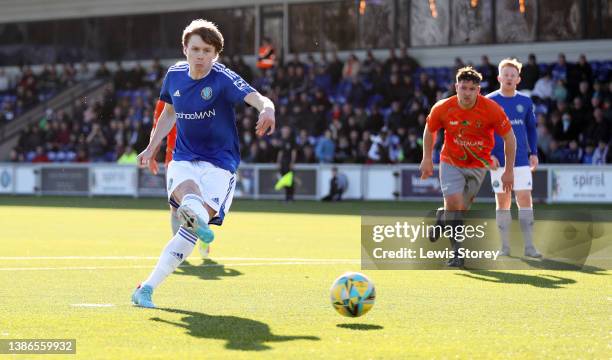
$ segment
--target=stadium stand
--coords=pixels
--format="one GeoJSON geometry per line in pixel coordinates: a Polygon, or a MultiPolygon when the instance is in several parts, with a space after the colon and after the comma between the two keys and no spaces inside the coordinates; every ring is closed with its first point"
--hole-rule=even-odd
{"type": "MultiPolygon", "coordinates": [[[[224,57],[220,60],[241,75],[277,104],[277,128],[288,126],[292,132],[300,163],[332,162],[339,163],[417,163],[421,157],[421,136],[429,108],[439,99],[453,94],[453,76],[456,69],[465,64],[457,57],[454,67],[422,67],[404,50],[389,49],[389,55],[382,61],[368,51],[362,60],[352,53],[344,62],[334,53],[303,57],[295,54],[287,61],[279,61],[277,66],[257,74],[238,56],[224,57]]],[[[15,162],[114,162],[127,150],[141,150],[146,146],[151,128],[153,108],[165,70],[156,60],[148,69],[138,65],[126,71],[119,62],[112,72],[102,64],[94,74],[85,63],[75,68],[70,65],[46,65],[38,75],[26,66],[17,78],[11,79],[0,69],[0,103],[3,109],[0,124],[13,121],[28,108],[53,96],[61,88],[77,82],[98,78],[112,78],[113,87],[106,90],[100,100],[87,102],[77,101],[69,109],[47,109],[44,117],[21,133],[16,147],[11,151],[7,160],[15,162]]],[[[568,62],[562,53],[556,63],[538,63],[534,54],[524,66],[522,91],[530,93],[536,105],[539,138],[538,143],[541,162],[599,164],[612,162],[612,156],[609,152],[612,124],[612,62],[588,61],[583,54],[576,63],[568,62]]],[[[253,134],[257,115],[252,108],[242,106],[236,110],[243,162],[274,163],[281,144],[280,134],[260,140],[253,134]]],[[[484,74],[483,93],[497,89],[496,66],[483,55],[481,63],[474,65],[484,74]]]]}

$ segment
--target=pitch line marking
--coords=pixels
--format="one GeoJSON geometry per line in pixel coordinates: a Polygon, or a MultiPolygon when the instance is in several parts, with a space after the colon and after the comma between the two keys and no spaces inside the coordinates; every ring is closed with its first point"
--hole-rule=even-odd
{"type": "MultiPolygon", "coordinates": [[[[12,257],[2,256],[0,260],[14,261],[35,260],[155,260],[159,259],[159,256],[28,256],[30,257],[16,256],[12,257]]],[[[212,260],[227,261],[260,261],[283,262],[289,261],[308,262],[312,261],[317,262],[323,261],[344,262],[358,261],[355,259],[327,259],[305,258],[266,258],[252,257],[254,258],[246,257],[216,257],[212,260]]]]}
{"type": "MultiPolygon", "coordinates": [[[[311,261],[307,262],[280,262],[258,263],[240,263],[218,264],[186,265],[179,266],[179,268],[186,267],[220,267],[243,266],[268,266],[291,265],[339,265],[360,264],[360,261],[354,260],[350,262],[334,262],[330,261],[316,262],[311,261]]],[[[40,271],[63,270],[103,270],[126,269],[151,269],[153,265],[134,265],[132,266],[98,266],[64,267],[31,267],[9,268],[0,268],[0,271],[40,271]]]]}
{"type": "Polygon", "coordinates": [[[116,305],[112,304],[97,304],[89,303],[85,303],[83,304],[71,304],[71,306],[76,307],[94,308],[99,307],[113,307],[116,305]]]}

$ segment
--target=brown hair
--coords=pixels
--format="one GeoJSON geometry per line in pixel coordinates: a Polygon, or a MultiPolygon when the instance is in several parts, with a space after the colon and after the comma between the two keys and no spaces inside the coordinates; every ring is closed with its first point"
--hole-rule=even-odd
{"type": "Polygon", "coordinates": [[[475,83],[475,84],[479,84],[482,80],[482,75],[471,66],[468,66],[461,68],[457,71],[456,78],[456,82],[458,83],[461,81],[471,81],[475,83]]]}
{"type": "Polygon", "coordinates": [[[201,19],[196,19],[191,22],[184,30],[182,36],[182,43],[185,48],[188,43],[191,36],[195,34],[200,36],[205,43],[212,45],[215,49],[218,54],[223,50],[224,42],[223,36],[215,24],[209,21],[201,19]]]}
{"type": "Polygon", "coordinates": [[[520,74],[522,68],[522,64],[515,58],[504,58],[499,64],[498,68],[498,72],[501,73],[502,69],[507,66],[515,68],[519,73],[520,74]]]}

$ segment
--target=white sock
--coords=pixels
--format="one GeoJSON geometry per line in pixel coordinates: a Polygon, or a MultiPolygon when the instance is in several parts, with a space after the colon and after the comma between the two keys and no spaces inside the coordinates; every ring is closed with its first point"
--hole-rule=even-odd
{"type": "Polygon", "coordinates": [[[532,236],[533,232],[534,218],[533,208],[520,208],[519,211],[519,219],[521,230],[523,234],[525,249],[534,248],[532,236]]]}
{"type": "Polygon", "coordinates": [[[496,220],[499,231],[502,244],[502,248],[506,249],[510,248],[509,240],[510,234],[510,228],[512,220],[511,210],[502,210],[498,209],[496,212],[496,220]]]}
{"type": "Polygon", "coordinates": [[[148,285],[155,288],[179,266],[192,252],[198,238],[192,233],[181,227],[173,238],[168,243],[162,252],[158,261],[158,262],[148,278],[143,283],[143,285],[148,285]]]}
{"type": "Polygon", "coordinates": [[[178,231],[181,225],[181,222],[176,215],[176,212],[172,211],[171,212],[171,225],[172,233],[173,237],[178,231]]]}
{"type": "Polygon", "coordinates": [[[193,194],[186,194],[182,200],[180,204],[188,207],[192,210],[201,218],[208,224],[210,218],[208,212],[204,206],[204,202],[203,198],[197,195],[193,194]]]}

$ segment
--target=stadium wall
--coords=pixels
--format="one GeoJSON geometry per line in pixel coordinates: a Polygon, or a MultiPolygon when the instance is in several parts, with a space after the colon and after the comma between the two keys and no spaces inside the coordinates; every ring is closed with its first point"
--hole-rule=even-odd
{"type": "MultiPolygon", "coordinates": [[[[425,66],[452,66],[455,56],[475,64],[480,63],[480,57],[486,53],[494,63],[507,56],[516,56],[524,60],[529,53],[536,53],[539,62],[555,62],[559,52],[564,52],[571,63],[581,54],[586,54],[589,60],[609,60],[612,43],[609,23],[611,6],[604,2],[581,6],[577,0],[569,1],[572,16],[565,18],[564,6],[551,1],[532,2],[527,12],[536,18],[530,20],[530,31],[522,31],[520,26],[512,27],[513,19],[523,19],[516,9],[505,13],[492,11],[494,0],[480,2],[487,16],[477,12],[460,21],[446,13],[435,23],[424,21],[430,18],[428,6],[420,5],[412,9],[409,4],[427,4],[425,0],[368,2],[377,12],[390,13],[378,20],[395,23],[388,31],[372,36],[371,20],[365,17],[347,28],[354,36],[342,37],[337,29],[314,32],[311,28],[303,28],[310,16],[333,11],[327,9],[340,1],[328,2],[313,0],[254,0],[209,1],[181,0],[170,2],[158,0],[53,0],[30,0],[26,1],[8,0],[3,2],[0,17],[0,36],[4,24],[40,25],[22,33],[18,36],[9,31],[0,47],[6,47],[3,65],[16,65],[20,56],[27,62],[35,64],[46,56],[44,52],[82,51],[81,58],[100,61],[168,59],[181,55],[177,48],[180,30],[191,12],[201,15],[203,10],[216,10],[251,9],[254,19],[246,31],[252,35],[241,38],[234,32],[234,22],[225,23],[229,47],[225,53],[254,57],[262,36],[266,35],[274,38],[278,50],[287,56],[295,51],[304,52],[339,49],[343,58],[354,52],[362,59],[365,49],[373,48],[378,59],[388,56],[388,48],[411,44],[410,53],[425,66]],[[132,26],[151,27],[151,34],[118,25],[128,23],[132,26]],[[126,18],[163,15],[165,21],[146,19],[137,21],[126,18]],[[513,36],[482,37],[486,34],[508,33],[513,36]],[[122,16],[120,23],[97,20],[109,20],[122,16]],[[455,39],[453,35],[467,33],[466,38],[455,39]],[[82,19],[81,24],[60,24],[82,19]],[[372,41],[384,36],[392,41],[372,41]],[[16,55],[17,47],[27,55],[16,55]],[[452,24],[461,28],[447,31],[452,24]],[[12,36],[23,37],[19,43],[12,36]],[[79,37],[62,35],[78,33],[79,37]],[[119,43],[127,44],[123,47],[112,45],[119,43]],[[114,36],[112,29],[121,29],[114,36]],[[306,17],[294,15],[305,12],[306,17]],[[521,33],[531,34],[520,38],[521,33]],[[426,16],[418,16],[422,11],[426,16]]],[[[459,1],[447,2],[446,8],[453,4],[451,11],[465,10],[459,1]]],[[[344,7],[341,14],[353,14],[344,7]]]]}
{"type": "MultiPolygon", "coordinates": [[[[103,164],[27,164],[0,163],[0,194],[13,195],[43,195],[165,197],[165,172],[163,167],[158,175],[152,175],[147,169],[139,169],[131,165],[103,164]]],[[[436,170],[433,177],[422,181],[417,164],[399,165],[335,165],[348,179],[348,188],[344,195],[344,199],[418,201],[441,201],[442,196],[436,170]]],[[[544,203],[612,203],[612,195],[607,184],[612,183],[612,166],[548,165],[541,165],[534,174],[533,187],[534,202],[544,203]]],[[[254,199],[283,199],[283,192],[273,189],[279,177],[278,168],[272,164],[242,164],[238,172],[238,179],[235,194],[237,198],[254,199]]],[[[312,200],[320,199],[329,193],[332,164],[311,165],[303,164],[295,166],[296,198],[312,200]]],[[[493,202],[494,198],[488,174],[478,195],[479,201],[493,202]]]]}
{"type": "Polygon", "coordinates": [[[0,14],[0,23],[27,21],[47,20],[119,15],[134,14],[149,14],[197,9],[208,9],[262,5],[268,5],[290,3],[317,2],[310,0],[306,1],[292,0],[268,0],[264,1],[242,0],[176,0],[172,1],[160,0],[106,0],[102,1],[96,0],[31,0],[27,1],[17,0],[2,1],[2,10],[0,14]]]}

